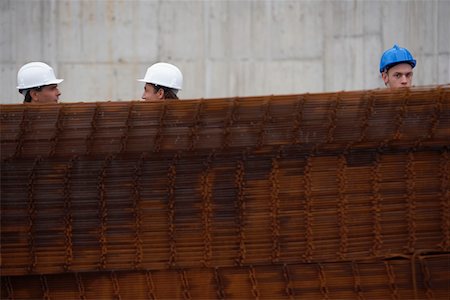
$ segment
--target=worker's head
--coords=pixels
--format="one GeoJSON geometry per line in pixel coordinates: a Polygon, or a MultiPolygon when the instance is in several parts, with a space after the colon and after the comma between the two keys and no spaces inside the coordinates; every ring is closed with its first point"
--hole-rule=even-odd
{"type": "Polygon", "coordinates": [[[165,63],[160,63],[152,64],[147,70],[145,75],[143,79],[139,79],[138,81],[145,82],[144,91],[142,98],[147,101],[158,101],[168,99],[178,99],[177,92],[182,89],[183,80],[183,76],[180,70],[175,66],[171,64],[165,63]]]}
{"type": "Polygon", "coordinates": [[[31,62],[22,66],[19,70],[17,76],[17,88],[24,97],[24,103],[57,103],[60,95],[61,94],[57,85],[63,81],[63,79],[57,79],[52,68],[47,64],[40,62],[31,62]]]}
{"type": "Polygon", "coordinates": [[[382,56],[380,62],[380,67],[379,69],[383,80],[386,86],[391,88],[404,87],[410,87],[412,83],[413,69],[416,65],[416,61],[411,54],[406,48],[402,48],[395,44],[393,47],[385,51],[382,56]]]}

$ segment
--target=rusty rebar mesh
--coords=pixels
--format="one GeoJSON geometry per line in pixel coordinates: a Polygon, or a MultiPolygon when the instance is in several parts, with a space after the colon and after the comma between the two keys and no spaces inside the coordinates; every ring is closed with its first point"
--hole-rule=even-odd
{"type": "Polygon", "coordinates": [[[82,272],[46,275],[8,276],[2,277],[1,295],[2,299],[77,299],[248,299],[405,299],[447,299],[450,281],[449,264],[450,254],[442,255],[425,254],[412,257],[401,257],[372,261],[319,263],[275,264],[256,266],[213,268],[209,267],[165,270],[114,271],[82,272]]]}
{"type": "Polygon", "coordinates": [[[254,149],[287,145],[297,145],[306,151],[396,147],[436,146],[448,142],[450,135],[450,85],[434,87],[393,90],[388,89],[367,91],[279,96],[252,97],[231,99],[207,99],[188,101],[172,101],[148,103],[142,102],[112,102],[47,105],[43,106],[1,105],[1,159],[47,157],[55,157],[123,155],[139,155],[143,152],[162,153],[181,151],[206,150],[254,149]]]}
{"type": "MultiPolygon", "coordinates": [[[[277,281],[284,296],[307,295],[314,297],[348,298],[329,294],[335,288],[327,284],[343,275],[354,281],[350,298],[364,298],[359,268],[364,259],[386,267],[390,291],[377,284],[381,279],[372,274],[366,281],[376,298],[410,298],[412,285],[396,281],[405,274],[384,262],[384,258],[397,255],[410,256],[425,250],[444,254],[450,249],[450,89],[449,85],[399,90],[384,90],[226,99],[210,99],[153,103],[132,102],[84,103],[34,106],[26,105],[1,105],[1,259],[2,295],[29,293],[29,298],[35,298],[33,283],[41,287],[40,297],[47,298],[54,289],[54,279],[67,288],[67,297],[102,298],[103,293],[126,294],[122,281],[127,275],[139,282],[145,277],[147,285],[136,289],[151,298],[171,298],[172,294],[156,294],[159,285],[176,285],[178,289],[164,288],[179,298],[199,298],[194,290],[210,277],[220,283],[218,289],[202,290],[204,297],[237,298],[270,295],[272,277],[281,272],[287,281],[291,268],[298,269],[298,283],[292,287],[277,281]],[[318,271],[320,281],[308,287],[308,276],[307,265],[318,271]],[[152,274],[162,274],[162,283],[151,283],[152,274]],[[92,288],[86,287],[95,281],[100,288],[85,296],[92,288]],[[326,269],[333,265],[343,270],[332,272],[326,269]],[[17,287],[22,280],[25,288],[17,287]]],[[[413,283],[430,298],[444,290],[441,282],[436,291],[435,276],[441,277],[422,267],[423,276],[413,283]]],[[[415,275],[419,269],[406,264],[415,275]]]]}
{"type": "Polygon", "coordinates": [[[137,268],[163,269],[173,267],[226,266],[317,261],[353,260],[395,253],[411,253],[419,249],[449,250],[448,210],[450,155],[448,148],[438,150],[415,151],[384,153],[360,152],[334,156],[296,155],[294,151],[273,155],[266,154],[218,153],[211,155],[176,155],[172,158],[154,157],[97,160],[89,158],[18,160],[4,162],[2,168],[2,226],[1,231],[2,273],[9,275],[26,274],[30,272],[57,273],[64,270],[79,271],[130,269],[137,268]]]}

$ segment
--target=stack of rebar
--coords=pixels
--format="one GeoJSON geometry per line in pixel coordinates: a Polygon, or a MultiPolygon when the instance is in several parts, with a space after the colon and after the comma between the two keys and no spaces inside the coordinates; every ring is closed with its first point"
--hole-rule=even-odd
{"type": "Polygon", "coordinates": [[[450,85],[440,86],[330,93],[156,102],[109,102],[44,105],[1,105],[1,298],[80,298],[89,299],[112,298],[192,299],[256,298],[445,298],[449,296],[450,270],[450,85]]]}

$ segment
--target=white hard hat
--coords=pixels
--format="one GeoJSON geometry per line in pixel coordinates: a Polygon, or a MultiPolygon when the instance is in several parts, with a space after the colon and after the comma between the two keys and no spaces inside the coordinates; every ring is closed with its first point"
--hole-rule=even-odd
{"type": "Polygon", "coordinates": [[[160,62],[152,65],[147,70],[144,79],[138,79],[138,81],[149,83],[166,87],[178,90],[182,90],[183,80],[183,76],[181,72],[177,67],[173,65],[168,63],[164,63],[160,62]]]}
{"type": "Polygon", "coordinates": [[[17,76],[17,80],[18,84],[17,89],[26,89],[48,85],[54,84],[58,84],[64,80],[62,79],[56,79],[53,68],[46,64],[41,62],[31,62],[22,66],[18,72],[17,76]]]}

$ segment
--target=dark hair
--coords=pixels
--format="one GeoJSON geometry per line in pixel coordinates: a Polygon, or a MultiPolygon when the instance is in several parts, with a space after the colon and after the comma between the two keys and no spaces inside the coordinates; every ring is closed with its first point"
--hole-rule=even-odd
{"type": "Polygon", "coordinates": [[[41,91],[42,89],[41,85],[40,87],[38,87],[27,89],[19,89],[19,93],[23,94],[24,96],[24,103],[31,103],[32,99],[30,93],[31,90],[41,91]]]}
{"type": "Polygon", "coordinates": [[[159,89],[163,89],[164,93],[165,100],[166,99],[174,99],[178,100],[179,99],[175,92],[174,93],[174,89],[173,89],[163,86],[152,84],[154,86],[155,90],[155,91],[159,91],[159,89]]]}

